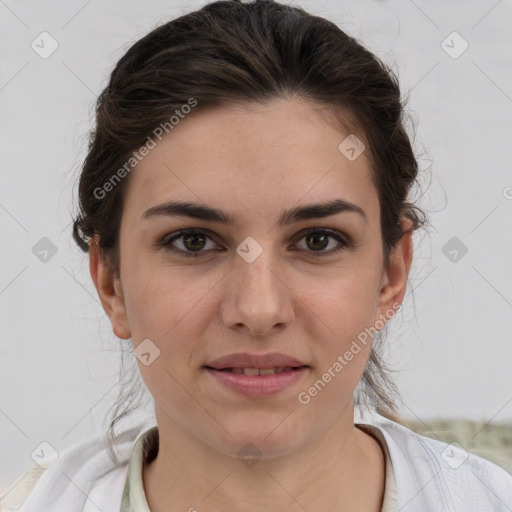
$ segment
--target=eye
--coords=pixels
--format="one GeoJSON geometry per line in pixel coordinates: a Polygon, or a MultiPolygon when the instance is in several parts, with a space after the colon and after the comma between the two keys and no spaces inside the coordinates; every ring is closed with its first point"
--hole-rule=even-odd
{"type": "Polygon", "coordinates": [[[324,228],[313,228],[308,230],[306,234],[301,237],[300,240],[305,240],[306,249],[313,249],[309,252],[308,256],[318,257],[339,252],[340,250],[351,248],[352,244],[350,240],[339,232],[338,231],[324,228]],[[337,244],[334,244],[334,249],[328,250],[323,250],[330,245],[329,239],[335,240],[337,244]]]}
{"type": "MultiPolygon", "coordinates": [[[[215,250],[223,250],[214,248],[219,247],[207,233],[206,231],[197,229],[185,229],[167,236],[158,244],[181,256],[190,257],[198,257],[205,252],[215,250]],[[181,244],[181,248],[176,247],[175,243],[181,244]],[[212,242],[208,248],[208,241],[212,242]]],[[[306,243],[306,248],[299,248],[299,250],[304,250],[309,253],[308,256],[318,257],[339,252],[339,251],[353,247],[351,241],[341,233],[335,230],[324,228],[311,228],[298,240],[300,241],[304,239],[306,243]],[[337,241],[333,249],[327,251],[325,250],[330,244],[330,239],[337,241]]]]}
{"type": "Polygon", "coordinates": [[[206,241],[209,240],[216,246],[211,237],[207,235],[205,231],[193,229],[189,229],[180,231],[170,238],[167,236],[162,240],[161,245],[162,245],[173,252],[177,253],[186,257],[197,257],[201,255],[202,251],[207,245],[206,241]],[[176,248],[173,244],[175,241],[179,241],[183,248],[183,249],[176,248]]]}

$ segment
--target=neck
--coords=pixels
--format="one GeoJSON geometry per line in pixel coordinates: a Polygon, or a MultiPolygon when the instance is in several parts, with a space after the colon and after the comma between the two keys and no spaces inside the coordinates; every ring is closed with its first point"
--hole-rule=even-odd
{"type": "Polygon", "coordinates": [[[242,459],[219,451],[207,442],[200,440],[171,421],[157,421],[159,428],[159,449],[157,457],[143,469],[144,486],[148,503],[152,512],[175,510],[221,511],[245,509],[251,512],[282,510],[309,512],[332,510],[380,512],[384,490],[385,458],[379,443],[375,439],[354,426],[353,413],[339,418],[319,437],[300,448],[280,456],[242,459]]]}

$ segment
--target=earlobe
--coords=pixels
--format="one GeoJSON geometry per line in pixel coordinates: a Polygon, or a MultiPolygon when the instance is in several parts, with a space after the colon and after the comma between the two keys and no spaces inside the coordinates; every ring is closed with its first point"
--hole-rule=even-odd
{"type": "Polygon", "coordinates": [[[114,334],[119,338],[124,339],[129,339],[131,335],[127,318],[122,289],[120,281],[108,266],[101,256],[100,250],[97,237],[89,239],[89,259],[90,273],[102,305],[111,322],[114,334]]]}
{"type": "Polygon", "coordinates": [[[412,261],[413,252],[412,235],[413,231],[412,226],[412,220],[404,217],[401,222],[403,233],[400,239],[390,253],[389,258],[389,263],[383,273],[383,280],[379,298],[379,305],[378,309],[379,315],[388,318],[393,315],[391,311],[396,311],[398,307],[402,302],[405,295],[408,276],[412,261]]]}

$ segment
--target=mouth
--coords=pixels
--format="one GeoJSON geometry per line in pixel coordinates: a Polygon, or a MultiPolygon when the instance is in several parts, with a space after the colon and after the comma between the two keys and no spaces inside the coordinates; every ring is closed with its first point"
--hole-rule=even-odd
{"type": "Polygon", "coordinates": [[[203,368],[213,389],[218,389],[222,394],[226,392],[247,398],[254,399],[262,399],[284,393],[286,391],[291,392],[292,389],[298,386],[299,382],[308,375],[311,367],[306,365],[299,366],[279,366],[267,368],[241,367],[236,367],[216,368],[209,366],[204,366],[203,368]]]}
{"type": "Polygon", "coordinates": [[[235,374],[250,376],[262,376],[267,375],[280,374],[284,372],[289,372],[298,371],[309,367],[305,365],[301,366],[293,367],[282,367],[284,366],[269,368],[243,368],[239,367],[223,368],[216,368],[208,366],[205,366],[206,369],[222,372],[227,372],[235,374]]]}
{"type": "Polygon", "coordinates": [[[290,355],[276,352],[262,354],[252,353],[232,353],[207,362],[203,367],[211,385],[216,386],[219,391],[234,393],[252,398],[266,397],[277,394],[296,386],[310,371],[311,367],[304,362],[290,355]]]}

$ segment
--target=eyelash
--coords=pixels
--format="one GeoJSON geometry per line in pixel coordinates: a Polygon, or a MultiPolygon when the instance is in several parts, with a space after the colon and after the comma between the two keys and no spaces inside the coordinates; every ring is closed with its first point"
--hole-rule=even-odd
{"type": "MultiPolygon", "coordinates": [[[[311,253],[310,256],[317,258],[336,253],[353,247],[353,243],[339,232],[335,230],[324,228],[311,228],[304,233],[299,239],[299,241],[311,234],[322,234],[327,235],[331,238],[335,239],[340,245],[338,248],[328,251],[305,251],[311,253]]],[[[180,256],[197,258],[207,251],[202,250],[194,252],[189,252],[178,249],[172,246],[172,242],[188,234],[198,234],[203,235],[210,240],[215,241],[209,236],[207,231],[190,228],[192,229],[181,230],[174,234],[170,239],[168,234],[163,238],[159,245],[172,252],[180,255],[180,256]]]]}

